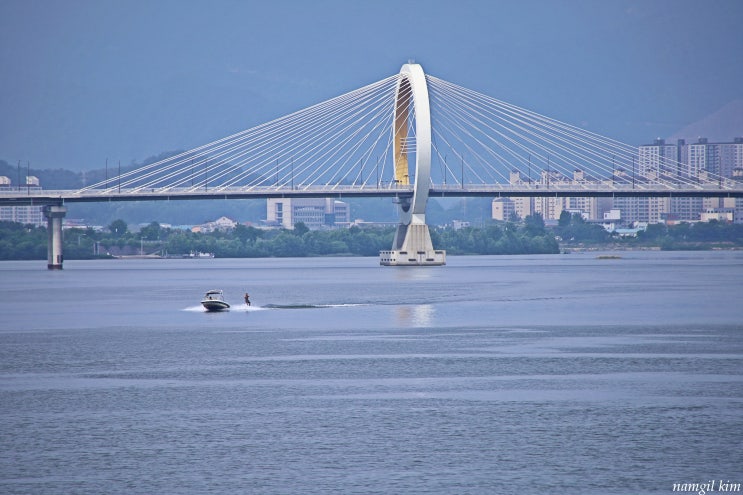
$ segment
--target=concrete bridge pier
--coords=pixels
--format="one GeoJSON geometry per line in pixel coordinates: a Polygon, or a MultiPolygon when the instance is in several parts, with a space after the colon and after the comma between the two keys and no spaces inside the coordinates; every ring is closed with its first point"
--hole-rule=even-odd
{"type": "Polygon", "coordinates": [[[67,211],[65,206],[48,205],[43,208],[44,215],[47,219],[48,241],[48,270],[61,270],[63,267],[63,254],[62,221],[67,211]]]}
{"type": "Polygon", "coordinates": [[[432,243],[428,225],[424,223],[411,223],[406,225],[401,223],[398,227],[393,242],[392,250],[380,252],[380,264],[386,266],[438,266],[446,264],[446,252],[442,250],[434,250],[432,243]]]}

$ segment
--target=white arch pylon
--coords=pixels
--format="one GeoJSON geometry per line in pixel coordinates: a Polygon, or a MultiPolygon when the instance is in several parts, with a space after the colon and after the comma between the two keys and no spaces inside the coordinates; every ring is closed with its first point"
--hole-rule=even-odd
{"type": "Polygon", "coordinates": [[[425,217],[425,213],[429,194],[431,170],[431,126],[429,94],[425,75],[420,65],[409,63],[402,66],[396,90],[393,123],[394,159],[395,181],[401,185],[410,185],[410,167],[408,159],[411,141],[410,130],[410,112],[412,107],[413,115],[413,130],[415,142],[415,177],[412,198],[401,198],[399,202],[400,222],[397,228],[391,251],[380,251],[380,264],[396,266],[401,265],[426,265],[433,266],[445,264],[445,250],[434,250],[425,217]]]}
{"type": "Polygon", "coordinates": [[[412,203],[400,203],[401,224],[425,224],[425,211],[429,194],[431,167],[431,125],[429,96],[425,75],[420,64],[409,64],[402,65],[396,91],[393,123],[394,143],[394,157],[395,179],[399,185],[410,185],[410,175],[408,158],[409,142],[409,114],[411,107],[411,99],[414,114],[415,134],[415,179],[412,203]]]}

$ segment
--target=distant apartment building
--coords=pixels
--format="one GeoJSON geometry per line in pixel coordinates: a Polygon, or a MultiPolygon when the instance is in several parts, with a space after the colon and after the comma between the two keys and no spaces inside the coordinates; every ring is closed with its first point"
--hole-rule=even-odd
{"type": "MultiPolygon", "coordinates": [[[[589,221],[602,221],[606,212],[615,209],[621,212],[621,221],[628,224],[637,222],[648,223],[670,223],[684,221],[699,221],[703,212],[717,208],[726,208],[724,218],[728,218],[727,210],[733,211],[736,222],[743,222],[743,201],[729,199],[725,206],[703,198],[680,197],[619,197],[611,198],[589,197],[564,197],[546,196],[534,197],[495,198],[492,204],[492,219],[502,220],[514,215],[522,219],[531,214],[539,214],[547,221],[556,221],[564,211],[579,213],[589,221]]],[[[640,170],[649,180],[681,174],[688,176],[688,169],[674,158],[686,156],[688,148],[682,140],[675,145],[666,145],[663,140],[657,140],[655,144],[640,147],[640,170]]],[[[571,178],[555,171],[542,171],[539,179],[531,184],[546,189],[557,186],[599,184],[602,179],[587,177],[582,170],[575,170],[571,178]]],[[[737,157],[738,147],[743,151],[743,141],[724,148],[726,156],[737,157]]],[[[732,180],[743,180],[743,166],[734,166],[730,173],[732,180]]],[[[512,171],[510,177],[511,185],[526,184],[518,171],[512,171]]],[[[721,156],[721,152],[705,155],[714,157],[721,156]]],[[[726,170],[733,165],[727,163],[721,166],[726,170]]],[[[714,218],[711,213],[704,218],[714,218]]]]}
{"type": "Polygon", "coordinates": [[[618,197],[613,199],[613,208],[621,211],[621,218],[626,223],[642,222],[651,223],[671,223],[677,221],[698,221],[704,208],[703,198],[673,197],[618,197]]]}
{"type": "MultiPolygon", "coordinates": [[[[667,213],[666,217],[666,221],[683,221],[687,222],[700,220],[700,213],[704,210],[703,205],[703,198],[691,197],[681,197],[679,198],[654,198],[657,199],[663,199],[663,204],[664,208],[667,213]]],[[[662,213],[659,219],[663,220],[662,213]]]]}
{"type": "MultiPolygon", "coordinates": [[[[508,198],[513,204],[513,212],[517,217],[522,219],[533,214],[539,214],[546,220],[559,219],[559,217],[565,207],[565,198],[551,196],[549,197],[518,197],[508,198]]],[[[563,175],[555,171],[542,170],[539,179],[533,182],[529,179],[525,180],[518,171],[512,171],[510,175],[510,183],[513,185],[532,184],[545,189],[549,189],[550,185],[566,182],[567,178],[563,175]]],[[[493,213],[497,212],[495,204],[493,207],[493,213]]]]}
{"type": "Polygon", "coordinates": [[[613,208],[620,211],[620,217],[624,223],[643,222],[648,222],[649,214],[649,205],[648,198],[632,197],[618,197],[613,199],[613,208]]]}
{"type": "Polygon", "coordinates": [[[266,220],[267,224],[280,226],[287,229],[293,229],[296,224],[301,222],[311,229],[317,229],[341,226],[346,226],[350,224],[350,207],[347,203],[329,198],[268,198],[267,203],[267,215],[266,220]]]}
{"type": "Polygon", "coordinates": [[[720,144],[720,169],[722,177],[731,178],[736,178],[736,171],[743,171],[743,137],[738,137],[731,143],[724,143],[720,144]]]}
{"type": "Polygon", "coordinates": [[[566,209],[572,211],[580,211],[585,219],[592,221],[597,221],[603,219],[605,213],[609,211],[614,207],[612,198],[602,197],[570,197],[566,199],[566,209]]]}
{"type": "Polygon", "coordinates": [[[660,176],[671,179],[675,177],[687,178],[698,178],[706,172],[724,178],[733,178],[733,171],[737,168],[743,168],[743,137],[736,137],[732,142],[710,143],[707,138],[699,137],[695,143],[688,143],[683,139],[678,140],[675,144],[666,143],[664,139],[656,139],[653,144],[641,145],[638,150],[638,173],[652,179],[660,176]]]}
{"type": "Polygon", "coordinates": [[[743,167],[743,138],[739,137],[730,142],[720,143],[711,143],[705,138],[699,138],[697,142],[683,145],[686,149],[682,149],[683,156],[681,162],[687,165],[691,171],[698,172],[704,170],[724,178],[732,178],[734,169],[743,167]]]}
{"type": "Polygon", "coordinates": [[[638,150],[638,171],[639,175],[653,179],[657,179],[660,177],[670,177],[679,176],[682,172],[679,167],[681,157],[680,154],[683,140],[679,140],[678,144],[667,144],[664,139],[656,139],[652,145],[648,145],[640,146],[638,150]]]}
{"type": "MultiPolygon", "coordinates": [[[[0,221],[7,221],[38,226],[46,226],[46,220],[43,215],[42,206],[2,206],[0,209],[0,221]]],[[[39,179],[34,176],[27,176],[25,185],[16,189],[27,191],[36,191],[41,189],[39,179]]],[[[0,190],[9,190],[13,187],[9,178],[4,176],[0,176],[0,190]]]]}
{"type": "MultiPolygon", "coordinates": [[[[563,211],[579,212],[583,217],[592,220],[599,220],[603,218],[603,214],[612,208],[611,198],[581,197],[562,197],[549,196],[545,197],[525,197],[497,198],[493,201],[492,214],[492,219],[501,219],[505,208],[509,208],[508,213],[522,219],[537,212],[547,221],[558,220],[563,211]],[[497,201],[501,199],[508,200],[511,204],[497,201]]],[[[566,176],[556,171],[541,171],[539,179],[533,182],[529,179],[525,180],[518,171],[511,171],[510,176],[511,185],[534,184],[544,189],[557,185],[565,185],[588,184],[592,182],[597,182],[597,179],[587,176],[582,170],[575,170],[572,177],[566,176]]]]}
{"type": "Polygon", "coordinates": [[[516,215],[515,202],[510,198],[496,198],[492,201],[491,210],[491,215],[492,219],[502,221],[509,221],[516,215]]]}
{"type": "MultiPolygon", "coordinates": [[[[680,139],[674,144],[667,143],[662,139],[656,139],[653,144],[640,146],[638,152],[638,173],[650,179],[664,179],[695,180],[703,177],[716,176],[723,180],[730,179],[737,180],[743,167],[743,137],[737,137],[732,142],[710,143],[707,138],[700,138],[692,144],[680,139]]],[[[640,221],[652,223],[679,221],[695,221],[713,218],[713,214],[701,215],[709,210],[718,207],[709,205],[711,199],[688,198],[622,198],[614,201],[615,206],[622,209],[622,218],[627,221],[640,221]]],[[[737,200],[731,210],[743,210],[743,201],[737,200]]],[[[743,222],[741,215],[733,214],[736,222],[743,222]]],[[[724,218],[730,217],[725,213],[724,218]]]]}
{"type": "Polygon", "coordinates": [[[565,209],[565,198],[557,197],[536,197],[534,200],[534,213],[541,215],[545,221],[552,220],[558,220],[565,209]]]}
{"type": "Polygon", "coordinates": [[[510,198],[514,204],[514,210],[515,214],[519,219],[523,219],[528,216],[534,214],[534,198],[528,197],[514,197],[510,198]]]}
{"type": "MultiPolygon", "coordinates": [[[[737,137],[731,142],[711,143],[705,138],[700,138],[693,144],[681,139],[674,143],[667,143],[662,139],[657,139],[651,144],[639,146],[636,176],[634,169],[631,177],[626,171],[616,170],[611,178],[588,177],[582,170],[575,170],[571,178],[554,170],[542,170],[538,179],[524,178],[518,170],[510,173],[509,183],[514,186],[524,185],[547,190],[551,187],[598,184],[619,179],[623,182],[638,180],[644,183],[658,181],[677,181],[686,183],[718,177],[720,181],[743,181],[743,137],[737,137]]],[[[578,212],[589,221],[602,221],[605,213],[613,209],[619,210],[622,223],[668,223],[719,219],[743,224],[743,199],[728,199],[679,197],[624,197],[606,198],[584,197],[559,197],[549,195],[542,197],[494,198],[492,205],[492,218],[498,220],[508,219],[512,214],[522,219],[537,212],[547,221],[558,220],[563,211],[578,212]]]]}

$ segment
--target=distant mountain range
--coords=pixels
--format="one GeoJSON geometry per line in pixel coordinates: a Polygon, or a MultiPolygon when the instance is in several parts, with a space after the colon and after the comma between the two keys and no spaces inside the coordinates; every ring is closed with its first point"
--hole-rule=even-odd
{"type": "Polygon", "coordinates": [[[679,130],[671,136],[667,138],[667,142],[674,142],[678,139],[684,139],[688,142],[696,142],[699,137],[708,138],[709,142],[732,142],[735,137],[743,137],[743,99],[739,99],[732,101],[710,115],[679,130]]]}

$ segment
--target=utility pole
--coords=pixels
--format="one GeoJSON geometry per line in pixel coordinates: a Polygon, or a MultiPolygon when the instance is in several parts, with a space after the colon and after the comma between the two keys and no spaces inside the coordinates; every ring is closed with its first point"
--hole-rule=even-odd
{"type": "Polygon", "coordinates": [[[445,155],[444,160],[444,168],[443,181],[443,185],[446,186],[447,167],[447,155],[445,155]]]}
{"type": "Polygon", "coordinates": [[[380,186],[379,181],[379,157],[377,156],[376,164],[375,166],[376,176],[376,180],[377,188],[378,190],[380,186]]]}

